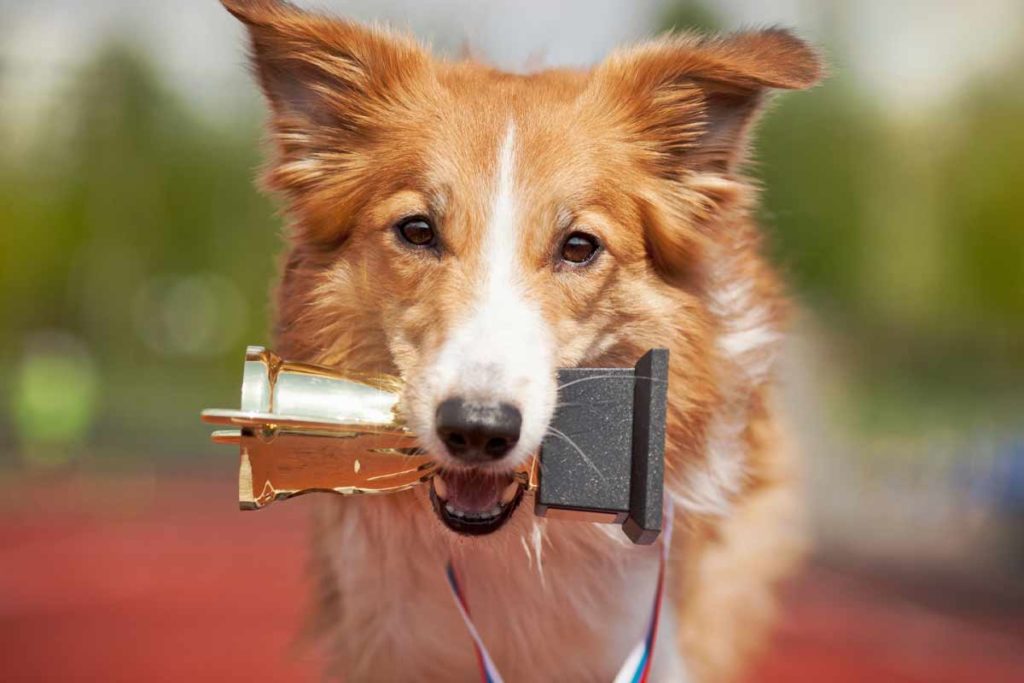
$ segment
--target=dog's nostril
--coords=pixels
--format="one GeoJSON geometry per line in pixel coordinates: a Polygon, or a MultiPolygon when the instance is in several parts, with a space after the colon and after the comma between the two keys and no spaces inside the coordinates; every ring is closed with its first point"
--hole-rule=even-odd
{"type": "Polygon", "coordinates": [[[522,419],[521,413],[514,405],[506,403],[494,404],[475,403],[456,397],[444,401],[439,405],[436,415],[436,432],[453,456],[469,462],[481,462],[498,459],[507,454],[518,442],[522,419]]]}
{"type": "Polygon", "coordinates": [[[485,452],[495,457],[501,457],[511,449],[511,445],[507,439],[499,437],[495,437],[488,440],[485,446],[485,452]]]}

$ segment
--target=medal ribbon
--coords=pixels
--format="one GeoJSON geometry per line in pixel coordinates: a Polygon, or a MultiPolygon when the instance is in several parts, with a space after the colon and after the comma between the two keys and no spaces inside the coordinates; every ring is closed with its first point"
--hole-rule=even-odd
{"type": "MultiPolygon", "coordinates": [[[[672,498],[667,498],[664,530],[662,534],[658,576],[651,613],[645,636],[631,651],[614,679],[612,683],[647,683],[652,663],[664,590],[666,569],[671,542],[673,522],[672,498]]],[[[503,679],[497,669],[480,635],[471,618],[470,611],[453,564],[449,561],[446,570],[447,579],[457,608],[472,638],[483,683],[503,683],[503,679]]]]}

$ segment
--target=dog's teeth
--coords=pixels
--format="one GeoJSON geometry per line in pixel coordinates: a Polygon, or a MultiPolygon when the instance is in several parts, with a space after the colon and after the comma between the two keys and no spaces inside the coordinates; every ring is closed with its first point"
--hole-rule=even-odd
{"type": "Polygon", "coordinates": [[[501,504],[508,504],[515,496],[519,488],[519,482],[511,482],[503,491],[501,497],[501,504]]]}
{"type": "Polygon", "coordinates": [[[450,503],[445,503],[444,507],[447,513],[451,516],[460,519],[472,521],[479,521],[492,520],[500,516],[502,511],[501,505],[496,505],[490,509],[482,511],[475,511],[461,510],[455,507],[450,503]]]}
{"type": "Polygon", "coordinates": [[[435,493],[440,499],[447,499],[447,485],[440,475],[435,475],[432,480],[435,493]]]}

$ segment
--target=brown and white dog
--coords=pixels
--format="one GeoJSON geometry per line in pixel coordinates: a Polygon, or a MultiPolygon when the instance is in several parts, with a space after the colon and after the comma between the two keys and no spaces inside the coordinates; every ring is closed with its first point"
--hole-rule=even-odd
{"type": "Polygon", "coordinates": [[[817,83],[823,70],[814,51],[787,31],[772,29],[715,37],[675,34],[617,52],[591,70],[553,69],[520,76],[472,62],[438,59],[409,37],[316,14],[273,0],[223,0],[249,30],[254,68],[272,110],[270,130],[275,152],[264,183],[283,198],[291,221],[277,302],[276,345],[286,357],[355,370],[397,373],[406,380],[403,414],[444,471],[430,489],[389,496],[323,500],[317,526],[318,610],[335,673],[348,680],[470,681],[479,679],[473,648],[444,581],[444,565],[451,556],[461,571],[474,620],[508,681],[609,681],[646,628],[658,565],[658,547],[633,547],[617,529],[579,522],[547,522],[531,514],[509,472],[537,450],[558,402],[557,367],[630,366],[650,347],[671,348],[666,484],[678,517],[652,680],[718,682],[735,676],[763,633],[772,609],[773,585],[791,568],[801,549],[799,502],[794,483],[794,458],[780,437],[771,384],[785,306],[776,277],[759,253],[759,233],[750,215],[757,192],[741,174],[750,130],[770,89],[803,89],[817,83]]]}

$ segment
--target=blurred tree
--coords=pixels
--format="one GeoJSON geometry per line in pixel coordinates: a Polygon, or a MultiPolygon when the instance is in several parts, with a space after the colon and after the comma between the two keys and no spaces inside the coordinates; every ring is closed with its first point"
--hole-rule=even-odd
{"type": "Polygon", "coordinates": [[[864,229],[867,222],[875,166],[883,162],[884,150],[880,146],[878,117],[847,83],[835,82],[813,92],[778,96],[782,100],[767,114],[757,134],[754,175],[763,183],[762,222],[771,237],[771,251],[799,292],[819,309],[840,315],[857,315],[864,310],[858,289],[859,273],[864,257],[864,229]]]}
{"type": "Polygon", "coordinates": [[[953,129],[955,133],[945,146],[938,181],[946,189],[940,218],[943,229],[951,235],[949,248],[950,276],[961,285],[950,292],[950,304],[956,305],[963,323],[962,332],[1024,339],[1024,199],[1020,188],[1024,174],[1024,92],[1017,86],[1024,64],[1022,60],[963,94],[962,102],[953,113],[958,123],[953,129]]]}
{"type": "Polygon", "coordinates": [[[664,30],[681,31],[692,30],[706,32],[713,32],[721,29],[721,21],[717,14],[707,5],[701,2],[695,2],[688,0],[684,0],[670,3],[665,7],[658,23],[664,30]]]}
{"type": "MultiPolygon", "coordinates": [[[[98,441],[154,441],[148,451],[203,444],[205,432],[195,414],[210,397],[211,387],[222,386],[226,406],[237,399],[234,385],[244,344],[266,339],[265,312],[268,284],[279,245],[272,207],[253,190],[251,182],[259,159],[257,118],[249,113],[215,122],[204,120],[161,84],[159,74],[134,46],[109,45],[79,71],[46,116],[45,134],[23,154],[0,157],[0,275],[0,311],[7,331],[0,340],[0,355],[8,359],[27,358],[26,335],[41,329],[58,329],[76,336],[96,359],[103,399],[98,441]],[[180,343],[150,343],[170,329],[180,343]],[[194,312],[199,311],[205,327],[200,330],[194,312]]],[[[0,373],[14,372],[18,361],[11,360],[0,373]]]]}

